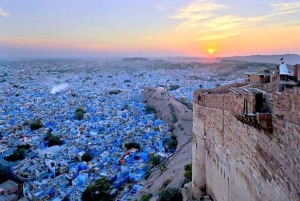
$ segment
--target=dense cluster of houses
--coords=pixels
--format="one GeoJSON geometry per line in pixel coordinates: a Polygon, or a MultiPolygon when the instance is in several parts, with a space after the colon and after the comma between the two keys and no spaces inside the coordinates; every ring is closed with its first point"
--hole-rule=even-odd
{"type": "Polygon", "coordinates": [[[171,91],[174,96],[192,99],[192,91],[201,85],[206,88],[214,87],[215,83],[192,78],[195,74],[200,78],[206,75],[196,70],[191,69],[181,70],[169,70],[165,69],[128,71],[124,69],[114,69],[98,63],[94,68],[89,67],[89,72],[84,70],[86,66],[81,63],[47,62],[32,63],[28,62],[7,62],[0,65],[0,94],[4,94],[0,98],[0,167],[7,170],[14,181],[8,180],[9,183],[18,189],[5,194],[0,185],[0,200],[6,196],[4,200],[45,200],[58,201],[66,199],[73,200],[81,200],[81,195],[86,187],[102,177],[108,178],[112,184],[111,195],[116,196],[121,200],[130,200],[134,194],[143,187],[143,181],[152,165],[149,161],[151,156],[160,155],[162,159],[170,154],[165,145],[172,134],[164,121],[158,119],[152,114],[147,112],[140,93],[145,86],[161,86],[180,85],[178,89],[171,91]],[[31,145],[24,150],[25,158],[13,162],[6,159],[11,155],[22,145],[31,145]],[[46,137],[49,133],[60,138],[61,144],[52,145],[46,137]],[[84,112],[84,116],[82,120],[75,119],[75,110],[80,107],[84,112]],[[38,119],[42,122],[42,127],[38,129],[30,128],[31,123],[38,119]],[[128,149],[124,146],[129,143],[139,143],[139,148],[128,149]],[[82,158],[87,153],[91,158],[88,162],[82,158]]]}

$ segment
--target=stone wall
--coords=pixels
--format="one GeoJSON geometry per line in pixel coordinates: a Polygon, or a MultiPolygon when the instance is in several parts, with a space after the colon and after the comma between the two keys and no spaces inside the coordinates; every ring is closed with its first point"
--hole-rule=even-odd
{"type": "Polygon", "coordinates": [[[244,100],[248,100],[248,112],[255,112],[255,95],[253,94],[236,94],[232,93],[222,94],[217,94],[199,93],[195,93],[194,96],[194,103],[198,104],[200,106],[209,108],[213,108],[221,110],[228,110],[232,112],[233,114],[242,115],[244,111],[244,100]]]}
{"type": "Polygon", "coordinates": [[[266,133],[263,129],[244,124],[236,117],[235,112],[240,110],[241,99],[246,98],[235,94],[202,94],[195,91],[194,96],[193,143],[193,186],[195,190],[199,192],[205,189],[215,200],[220,201],[275,200],[292,200],[296,201],[300,200],[300,108],[300,99],[299,94],[293,94],[275,93],[269,95],[274,100],[270,104],[272,108],[272,116],[273,134],[266,133]]]}

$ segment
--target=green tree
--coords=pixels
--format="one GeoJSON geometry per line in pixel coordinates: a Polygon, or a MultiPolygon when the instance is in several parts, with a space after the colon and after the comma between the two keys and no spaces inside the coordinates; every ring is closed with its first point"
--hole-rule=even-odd
{"type": "Polygon", "coordinates": [[[121,90],[117,89],[118,90],[113,90],[109,91],[109,95],[116,95],[122,92],[121,90]]]}
{"type": "Polygon", "coordinates": [[[155,107],[148,105],[146,105],[145,108],[146,113],[149,114],[153,113],[157,113],[156,109],[155,108],[155,107]]]}
{"type": "Polygon", "coordinates": [[[162,158],[158,155],[154,156],[153,155],[150,159],[150,162],[154,165],[156,166],[160,164],[160,159],[162,158]]]}
{"type": "Polygon", "coordinates": [[[176,90],[180,88],[180,85],[170,85],[169,90],[170,91],[176,90]]]}
{"type": "Polygon", "coordinates": [[[111,185],[109,181],[105,178],[100,178],[100,179],[96,181],[93,185],[89,185],[82,194],[80,198],[84,201],[111,201],[112,199],[110,196],[109,192],[111,187],[110,187],[111,185]]]}
{"type": "Polygon", "coordinates": [[[83,161],[88,162],[92,160],[93,158],[91,154],[86,152],[87,153],[83,154],[82,159],[83,161]]]}
{"type": "Polygon", "coordinates": [[[178,141],[177,143],[177,137],[175,135],[171,135],[170,141],[168,143],[168,149],[172,149],[176,150],[177,145],[178,141]]]}
{"type": "Polygon", "coordinates": [[[41,128],[43,125],[41,119],[37,118],[39,119],[36,119],[32,122],[30,124],[30,128],[31,130],[35,130],[41,128]]]}
{"type": "Polygon", "coordinates": [[[169,189],[164,189],[159,192],[159,194],[158,201],[182,201],[183,199],[182,193],[181,193],[179,189],[175,188],[167,188],[169,189]]]}
{"type": "Polygon", "coordinates": [[[184,167],[185,173],[184,171],[185,183],[186,183],[190,182],[192,179],[192,164],[189,164],[184,167]]]}
{"type": "Polygon", "coordinates": [[[60,138],[60,136],[57,136],[50,133],[52,132],[48,132],[46,136],[44,137],[44,141],[48,141],[48,145],[49,147],[57,145],[62,145],[63,143],[63,142],[60,138]]]}
{"type": "Polygon", "coordinates": [[[0,183],[7,181],[9,177],[8,178],[8,174],[7,170],[6,170],[2,168],[0,168],[0,183]]]}
{"type": "Polygon", "coordinates": [[[125,144],[125,148],[127,148],[127,150],[132,149],[130,148],[135,148],[139,150],[140,150],[140,145],[138,143],[134,142],[130,142],[125,144]]]}
{"type": "Polygon", "coordinates": [[[5,160],[15,162],[13,161],[21,160],[25,158],[25,150],[23,149],[16,149],[11,155],[7,156],[4,158],[5,160]]]}
{"type": "Polygon", "coordinates": [[[26,144],[22,145],[18,145],[17,148],[18,149],[24,149],[28,150],[31,146],[32,145],[26,144]]]}
{"type": "Polygon", "coordinates": [[[85,110],[82,108],[77,108],[75,111],[75,119],[80,120],[82,120],[84,117],[85,110]]]}

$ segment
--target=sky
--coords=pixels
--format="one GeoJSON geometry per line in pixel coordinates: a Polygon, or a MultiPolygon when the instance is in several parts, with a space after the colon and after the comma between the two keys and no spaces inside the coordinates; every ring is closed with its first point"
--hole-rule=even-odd
{"type": "Polygon", "coordinates": [[[135,57],[140,55],[144,57],[184,56],[199,57],[215,57],[241,55],[300,53],[300,0],[163,0],[52,0],[0,0],[0,57],[135,57]]]}

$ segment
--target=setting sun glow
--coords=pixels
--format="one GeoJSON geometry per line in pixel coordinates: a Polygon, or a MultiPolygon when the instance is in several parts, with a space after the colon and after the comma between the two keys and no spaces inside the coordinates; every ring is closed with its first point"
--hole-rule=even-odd
{"type": "Polygon", "coordinates": [[[210,55],[211,54],[215,53],[216,49],[212,48],[208,48],[210,49],[207,49],[207,51],[210,55]]]}
{"type": "Polygon", "coordinates": [[[139,0],[126,1],[122,0],[106,1],[64,1],[55,0],[51,1],[31,0],[21,5],[14,5],[17,0],[7,1],[0,0],[0,59],[6,57],[85,57],[128,57],[137,56],[138,49],[144,57],[167,57],[171,56],[204,57],[210,58],[262,54],[300,54],[300,37],[300,0],[257,0],[253,1],[231,0],[203,0],[173,1],[169,0],[145,1],[141,4],[139,0]],[[114,12],[116,4],[119,12],[114,12]],[[30,12],[34,8],[38,8],[36,12],[30,12]],[[76,22],[80,18],[80,27],[76,22]],[[82,17],[82,13],[89,13],[83,17],[82,17]]]}

